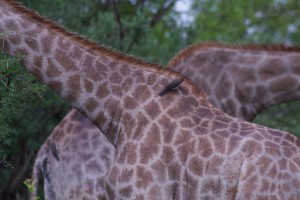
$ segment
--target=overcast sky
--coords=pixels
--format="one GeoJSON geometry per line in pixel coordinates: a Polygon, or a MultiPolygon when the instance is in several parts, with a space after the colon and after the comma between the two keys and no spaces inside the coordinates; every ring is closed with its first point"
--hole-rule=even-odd
{"type": "Polygon", "coordinates": [[[186,23],[184,24],[188,23],[188,24],[192,22],[194,18],[193,15],[192,15],[190,10],[192,5],[192,0],[178,0],[175,4],[175,9],[176,11],[181,13],[181,16],[180,23],[186,23]]]}

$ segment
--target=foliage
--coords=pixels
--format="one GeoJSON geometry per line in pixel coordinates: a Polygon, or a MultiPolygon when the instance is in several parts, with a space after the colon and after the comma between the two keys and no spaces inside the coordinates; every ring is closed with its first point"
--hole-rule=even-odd
{"type": "Polygon", "coordinates": [[[0,53],[0,67],[0,81],[1,85],[0,90],[0,106],[1,110],[0,117],[0,144],[1,150],[0,154],[2,158],[2,163],[8,164],[3,153],[5,144],[11,145],[9,143],[10,139],[7,137],[19,130],[10,126],[13,122],[16,115],[23,112],[24,107],[26,104],[24,96],[28,95],[33,98],[41,98],[40,94],[44,89],[46,87],[35,83],[36,82],[32,75],[28,74],[25,70],[20,68],[20,61],[21,57],[12,58],[0,53]],[[16,101],[18,103],[16,106],[16,101]]]}
{"type": "MultiPolygon", "coordinates": [[[[0,172],[0,179],[1,185],[0,190],[0,195],[4,194],[10,190],[14,194],[25,176],[29,176],[35,155],[41,143],[47,136],[46,134],[50,132],[55,124],[59,122],[60,117],[62,117],[66,110],[64,104],[51,92],[24,69],[20,67],[20,61],[21,57],[13,58],[0,53],[0,103],[0,147],[1,151],[0,172]],[[8,184],[2,184],[3,183],[10,183],[8,184]],[[59,116],[59,118],[54,117],[59,116]]],[[[2,198],[7,199],[8,197],[2,198]]]]}
{"type": "Polygon", "coordinates": [[[193,12],[198,13],[194,24],[193,41],[205,41],[209,40],[236,43],[287,43],[298,44],[300,40],[297,29],[300,23],[299,15],[300,7],[300,2],[292,0],[288,1],[267,0],[263,1],[257,0],[249,1],[233,0],[229,2],[222,0],[211,1],[203,0],[194,1],[193,8],[193,12]]]}
{"type": "MultiPolygon", "coordinates": [[[[36,188],[35,188],[33,184],[32,179],[26,179],[23,183],[28,189],[32,195],[34,193],[36,188]]],[[[38,200],[41,198],[37,197],[33,200],[38,200]]]]}
{"type": "Polygon", "coordinates": [[[262,124],[273,128],[285,131],[292,133],[298,137],[300,138],[300,128],[299,124],[300,114],[299,109],[300,111],[300,101],[295,101],[297,102],[291,102],[285,103],[272,107],[268,109],[264,112],[262,114],[258,115],[254,121],[256,123],[262,124]]]}

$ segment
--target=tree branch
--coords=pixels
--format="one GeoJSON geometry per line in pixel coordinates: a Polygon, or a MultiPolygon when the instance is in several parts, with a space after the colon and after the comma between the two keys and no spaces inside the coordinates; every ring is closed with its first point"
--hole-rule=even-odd
{"type": "Polygon", "coordinates": [[[120,14],[117,7],[115,0],[111,0],[112,5],[115,18],[116,21],[118,25],[119,29],[119,47],[121,51],[123,50],[123,46],[122,41],[124,37],[123,25],[122,24],[120,14]]]}
{"type": "MultiPolygon", "coordinates": [[[[171,0],[170,2],[167,0],[166,2],[165,0],[157,11],[153,16],[151,20],[150,21],[150,27],[153,28],[169,10],[173,7],[176,2],[176,0],[171,0]]],[[[127,48],[126,52],[130,52],[133,46],[137,41],[141,31],[141,29],[142,28],[138,27],[135,32],[135,34],[127,48]]],[[[141,6],[143,5],[144,1],[139,1],[139,2],[141,6]]],[[[137,3],[138,5],[138,2],[137,3]]]]}
{"type": "Polygon", "coordinates": [[[24,179],[25,179],[26,173],[28,170],[29,166],[32,162],[34,159],[35,153],[33,151],[29,150],[28,150],[24,158],[24,162],[21,169],[18,169],[18,170],[17,174],[13,177],[11,185],[9,186],[9,190],[11,191],[15,191],[17,187],[21,185],[24,179]]]}
{"type": "Polygon", "coordinates": [[[131,50],[133,46],[136,42],[138,38],[138,37],[140,34],[141,29],[142,28],[138,27],[135,32],[135,34],[130,43],[128,46],[127,51],[126,49],[126,53],[129,53],[131,50]]]}
{"type": "Polygon", "coordinates": [[[168,1],[163,2],[159,9],[157,11],[154,15],[151,21],[150,22],[150,26],[153,27],[155,26],[157,22],[159,22],[162,17],[173,7],[176,1],[177,0],[173,0],[168,3],[168,1]]]}

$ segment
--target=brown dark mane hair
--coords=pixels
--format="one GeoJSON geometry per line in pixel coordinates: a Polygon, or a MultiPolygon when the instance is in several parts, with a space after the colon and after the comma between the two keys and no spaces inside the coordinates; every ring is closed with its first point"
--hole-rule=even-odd
{"type": "Polygon", "coordinates": [[[290,46],[282,44],[259,45],[255,44],[238,45],[236,44],[224,44],[216,42],[204,42],[192,45],[191,45],[183,49],[172,58],[169,62],[167,66],[171,68],[179,63],[184,59],[189,56],[193,54],[194,52],[195,51],[206,48],[210,48],[215,47],[242,50],[247,50],[260,51],[258,50],[265,51],[272,51],[293,52],[300,52],[300,47],[294,46],[290,46]]]}
{"type": "MultiPolygon", "coordinates": [[[[153,68],[156,70],[160,70],[164,71],[165,69],[159,65],[146,62],[141,59],[116,51],[100,45],[94,42],[76,34],[68,31],[64,28],[60,26],[56,23],[49,19],[40,15],[38,13],[27,8],[20,3],[10,0],[3,0],[6,4],[12,7],[17,13],[21,13],[27,17],[31,20],[36,22],[46,27],[50,30],[59,34],[69,39],[84,48],[91,52],[100,53],[105,56],[119,61],[134,65],[140,65],[147,68],[153,68]]],[[[177,74],[179,73],[174,73],[177,74]]]]}

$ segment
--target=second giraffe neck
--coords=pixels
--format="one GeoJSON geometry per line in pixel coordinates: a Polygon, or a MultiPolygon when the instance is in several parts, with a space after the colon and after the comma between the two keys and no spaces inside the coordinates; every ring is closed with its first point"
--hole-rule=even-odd
{"type": "Polygon", "coordinates": [[[251,47],[242,47],[214,44],[215,45],[199,46],[201,47],[193,46],[184,51],[177,56],[170,62],[169,66],[174,66],[174,70],[181,72],[189,77],[204,90],[210,102],[227,113],[247,120],[251,120],[259,113],[266,108],[284,102],[300,99],[300,50],[296,48],[280,46],[268,47],[261,46],[251,47]]]}

